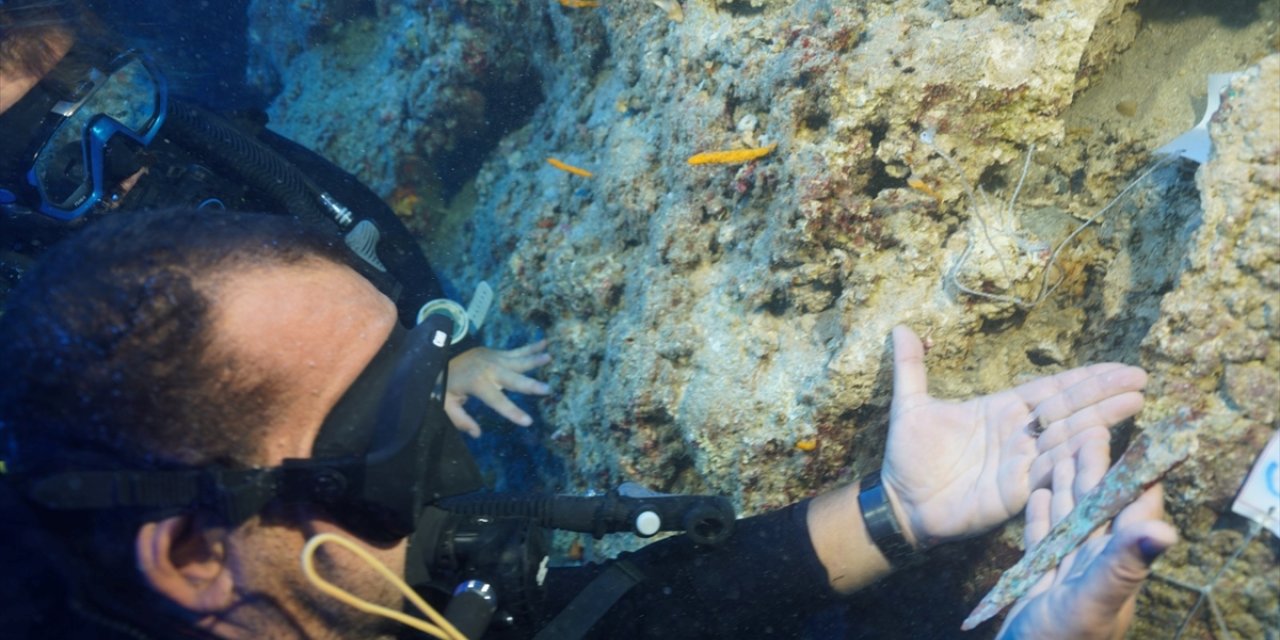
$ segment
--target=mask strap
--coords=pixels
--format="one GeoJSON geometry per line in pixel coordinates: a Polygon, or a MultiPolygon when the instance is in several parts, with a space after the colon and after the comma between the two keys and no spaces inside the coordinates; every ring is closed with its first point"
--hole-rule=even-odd
{"type": "Polygon", "coordinates": [[[310,583],[321,591],[347,605],[365,612],[391,619],[441,640],[469,640],[429,604],[424,601],[418,594],[379,560],[348,538],[332,533],[323,533],[311,537],[304,546],[301,557],[302,571],[310,583]],[[426,621],[389,608],[366,601],[338,587],[319,576],[314,567],[314,556],[319,546],[325,543],[334,543],[350,551],[390,582],[420,611],[435,624],[426,621]]]}

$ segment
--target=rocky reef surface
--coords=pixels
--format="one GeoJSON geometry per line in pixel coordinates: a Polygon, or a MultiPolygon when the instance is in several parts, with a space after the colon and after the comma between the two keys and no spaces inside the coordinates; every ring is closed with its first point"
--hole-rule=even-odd
{"type": "MultiPolygon", "coordinates": [[[[1204,586],[1240,545],[1245,527],[1240,518],[1225,516],[1241,482],[1241,471],[1248,468],[1275,430],[1280,409],[1280,247],[1280,79],[1280,55],[1270,55],[1231,84],[1221,108],[1210,125],[1215,153],[1196,175],[1202,204],[1199,226],[1191,238],[1184,267],[1173,290],[1162,298],[1159,317],[1142,344],[1142,362],[1152,374],[1149,404],[1142,417],[1163,415],[1185,406],[1203,413],[1199,434],[1201,453],[1169,476],[1167,483],[1169,509],[1188,543],[1175,547],[1157,571],[1186,583],[1204,586]]],[[[1233,636],[1259,638],[1280,635],[1276,612],[1280,585],[1276,573],[1275,539],[1270,544],[1252,543],[1214,588],[1214,597],[1233,636]]],[[[1148,591],[1144,615],[1134,632],[1154,636],[1181,622],[1177,612],[1195,595],[1157,583],[1148,591]]]]}
{"type": "MultiPolygon", "coordinates": [[[[544,374],[557,392],[541,404],[538,431],[518,437],[494,425],[491,448],[526,446],[551,452],[560,463],[543,467],[541,481],[561,491],[604,489],[630,479],[664,491],[726,493],[747,514],[788,503],[875,469],[883,449],[890,385],[887,337],[892,325],[906,322],[925,338],[932,394],[960,398],[1095,360],[1120,360],[1149,368],[1150,403],[1135,423],[1116,429],[1116,445],[1183,406],[1201,415],[1199,453],[1168,478],[1168,512],[1186,540],[1157,565],[1160,574],[1201,583],[1239,546],[1245,525],[1229,505],[1254,458],[1280,421],[1280,64],[1275,3],[1102,0],[785,2],[751,1],[623,2],[573,9],[557,2],[254,0],[251,31],[258,34],[254,78],[276,94],[272,125],[357,173],[382,193],[431,247],[434,264],[464,292],[485,279],[499,291],[500,311],[486,329],[491,345],[515,344],[537,329],[551,338],[556,360],[544,374]],[[1210,125],[1216,150],[1205,166],[1156,159],[1151,151],[1197,121],[1207,73],[1246,68],[1210,125]],[[743,164],[691,166],[694,152],[773,146],[771,153],[743,164]],[[591,178],[564,172],[544,162],[550,157],[592,171],[591,178]]],[[[936,551],[926,567],[895,576],[856,600],[835,625],[845,637],[874,637],[888,627],[916,637],[952,637],[968,609],[1020,553],[1018,524],[979,539],[936,551]]],[[[1228,629],[1236,637],[1274,637],[1280,624],[1276,540],[1265,535],[1251,543],[1214,590],[1228,629]]],[[[1196,595],[1155,580],[1142,596],[1132,637],[1163,637],[1189,612],[1196,595]]],[[[1216,623],[1202,611],[1188,626],[1193,638],[1212,634],[1216,623]]]]}

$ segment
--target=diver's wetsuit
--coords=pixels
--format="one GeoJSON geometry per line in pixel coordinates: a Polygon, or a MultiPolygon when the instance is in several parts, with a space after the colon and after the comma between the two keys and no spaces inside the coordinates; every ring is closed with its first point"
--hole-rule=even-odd
{"type": "MultiPolygon", "coordinates": [[[[751,638],[798,638],[805,619],[840,598],[829,586],[827,576],[810,542],[806,523],[808,500],[776,511],[738,521],[729,540],[716,548],[698,548],[685,536],[674,536],[618,558],[631,563],[645,575],[590,631],[586,637],[601,640],[751,638]]],[[[556,612],[609,564],[573,569],[553,569],[547,579],[548,609],[556,612]]]]}

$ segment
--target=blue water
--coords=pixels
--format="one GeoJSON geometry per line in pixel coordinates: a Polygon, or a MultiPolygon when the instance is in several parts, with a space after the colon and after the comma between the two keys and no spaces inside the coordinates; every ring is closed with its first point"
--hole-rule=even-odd
{"type": "Polygon", "coordinates": [[[95,0],[90,3],[108,25],[126,38],[129,45],[147,52],[164,70],[176,95],[216,110],[228,110],[266,107],[269,97],[245,83],[245,72],[248,59],[248,0],[189,1],[151,0],[133,0],[127,1],[95,0]]]}

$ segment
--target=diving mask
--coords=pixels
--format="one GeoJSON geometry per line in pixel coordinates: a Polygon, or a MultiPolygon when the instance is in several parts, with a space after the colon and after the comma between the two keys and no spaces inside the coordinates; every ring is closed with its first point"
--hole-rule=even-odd
{"type": "Polygon", "coordinates": [[[135,156],[152,142],[164,122],[168,98],[167,85],[161,73],[145,58],[135,51],[111,52],[77,44],[25,95],[0,117],[0,209],[30,209],[67,222],[87,214],[96,204],[112,197],[110,191],[140,168],[135,156]]]}
{"type": "Polygon", "coordinates": [[[32,473],[28,480],[19,469],[15,474],[29,500],[49,510],[132,508],[161,513],[201,508],[217,512],[230,524],[239,524],[273,502],[316,504],[346,528],[369,541],[393,541],[413,533],[425,508],[442,498],[476,491],[484,487],[479,471],[463,440],[442,409],[451,322],[445,315],[431,315],[411,331],[397,325],[383,346],[327,416],[317,436],[311,458],[287,459],[280,466],[248,469],[209,468],[164,470],[63,470],[48,474],[32,473]]]}

